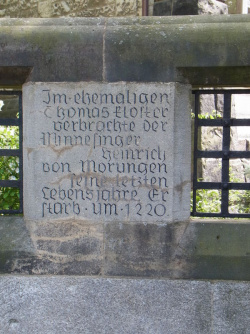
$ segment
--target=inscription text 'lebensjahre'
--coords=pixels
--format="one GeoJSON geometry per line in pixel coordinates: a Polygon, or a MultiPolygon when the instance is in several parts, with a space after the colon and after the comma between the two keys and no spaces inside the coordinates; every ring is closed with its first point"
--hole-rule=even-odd
{"type": "Polygon", "coordinates": [[[95,220],[102,218],[108,220],[127,220],[134,221],[165,220],[169,215],[169,208],[172,197],[168,195],[173,183],[168,177],[172,167],[169,157],[172,153],[172,99],[170,87],[161,85],[122,84],[86,84],[82,87],[76,84],[73,88],[50,84],[41,86],[39,96],[40,115],[41,119],[37,136],[37,145],[43,148],[38,156],[41,179],[37,190],[41,206],[40,211],[43,218],[53,218],[77,216],[95,220]]]}

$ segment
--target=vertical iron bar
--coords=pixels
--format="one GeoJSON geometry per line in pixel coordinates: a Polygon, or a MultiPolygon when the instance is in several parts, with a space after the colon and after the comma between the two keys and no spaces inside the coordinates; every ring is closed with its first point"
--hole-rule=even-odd
{"type": "Polygon", "coordinates": [[[229,184],[229,162],[230,140],[230,135],[231,113],[231,93],[226,92],[225,94],[224,92],[224,100],[223,123],[223,138],[222,149],[223,153],[222,164],[222,189],[221,206],[221,210],[222,216],[227,216],[228,214],[229,196],[228,182],[229,184]]]}
{"type": "Polygon", "coordinates": [[[20,213],[23,213],[23,128],[22,105],[22,92],[20,92],[19,97],[19,148],[20,152],[19,161],[19,172],[20,186],[19,190],[20,194],[20,208],[19,206],[20,213]]]}
{"type": "Polygon", "coordinates": [[[197,179],[197,160],[198,140],[198,117],[200,110],[200,96],[199,92],[195,92],[195,110],[194,129],[194,155],[193,162],[194,160],[193,169],[193,213],[191,214],[195,215],[196,211],[196,199],[197,179]]]}

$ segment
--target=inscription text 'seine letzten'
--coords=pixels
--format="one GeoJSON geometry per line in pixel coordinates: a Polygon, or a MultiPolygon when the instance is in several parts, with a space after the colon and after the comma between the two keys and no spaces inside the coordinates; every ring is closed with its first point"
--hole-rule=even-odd
{"type": "Polygon", "coordinates": [[[34,197],[39,217],[49,219],[76,216],[92,220],[112,220],[147,221],[168,220],[172,204],[173,172],[173,111],[174,107],[173,86],[164,84],[98,84],[94,83],[62,84],[44,84],[26,87],[31,90],[26,107],[30,116],[28,127],[32,128],[33,135],[25,139],[29,157],[27,167],[30,174],[35,174],[34,178],[27,187],[34,197]]]}

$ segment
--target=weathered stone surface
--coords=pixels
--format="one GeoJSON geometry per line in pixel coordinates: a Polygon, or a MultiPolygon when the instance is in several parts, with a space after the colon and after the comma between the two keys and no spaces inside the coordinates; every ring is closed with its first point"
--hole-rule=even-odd
{"type": "Polygon", "coordinates": [[[218,14],[227,14],[228,10],[227,5],[219,1],[213,0],[176,0],[172,1],[168,0],[166,1],[162,1],[154,3],[154,9],[153,16],[161,16],[184,15],[204,15],[213,14],[211,15],[218,14]]]}
{"type": "MultiPolygon", "coordinates": [[[[59,30],[50,24],[53,22],[45,19],[36,21],[34,26],[27,29],[20,29],[19,20],[10,20],[10,26],[1,27],[1,48],[6,51],[1,54],[1,60],[2,72],[4,67],[8,67],[7,70],[13,66],[18,69],[28,67],[26,71],[26,75],[30,73],[32,67],[32,79],[40,81],[47,81],[49,75],[51,82],[59,79],[63,81],[66,79],[65,74],[67,73],[68,78],[81,77],[81,80],[101,80],[102,76],[103,56],[102,57],[103,43],[103,38],[102,33],[104,28],[102,19],[91,19],[86,19],[84,29],[84,33],[82,33],[82,27],[78,25],[79,20],[75,19],[74,26],[71,26],[72,19],[67,19],[67,25],[60,25],[59,30]],[[17,54],[13,53],[13,47],[12,43],[14,43],[17,54]],[[39,27],[39,21],[43,28],[39,27]],[[35,66],[36,62],[41,65],[35,66]],[[17,34],[17,39],[13,36],[17,34]],[[12,39],[8,34],[12,35],[12,39]]],[[[13,80],[12,85],[17,82],[17,75],[12,74],[13,80]]],[[[1,78],[2,85],[6,85],[3,78],[1,78]]],[[[22,76],[22,80],[27,80],[27,77],[22,76]]],[[[9,78],[6,84],[11,84],[9,78]]],[[[18,83],[23,84],[24,82],[18,83]]]]}
{"type": "MultiPolygon", "coordinates": [[[[0,20],[1,30],[1,84],[11,72],[15,80],[7,83],[22,83],[26,80],[57,81],[76,81],[87,80],[101,80],[166,81],[190,82],[196,85],[249,85],[250,56],[248,42],[250,17],[246,16],[196,17],[186,17],[127,19],[100,19],[86,20],[82,19],[36,20],[0,20]],[[85,60],[84,52],[86,44],[91,51],[85,60]],[[77,63],[77,70],[72,70],[73,63],[77,63]],[[14,77],[15,69],[21,71],[14,77]],[[91,58],[91,69],[87,59],[91,58]],[[98,53],[98,62],[94,60],[98,53]],[[62,54],[61,49],[67,50],[62,54]],[[105,34],[105,24],[107,29],[105,34]]],[[[32,267],[38,273],[46,273],[46,267],[50,273],[61,273],[104,274],[99,269],[104,267],[104,262],[100,263],[99,243],[97,241],[103,230],[95,225],[96,230],[91,229],[89,222],[81,222],[82,226],[88,225],[78,238],[75,225],[55,224],[59,237],[47,226],[34,230],[36,221],[27,223],[29,233],[21,239],[9,224],[8,229],[11,242],[2,244],[2,272],[13,272],[32,273],[32,267]],[[20,252],[8,252],[15,248],[15,238],[19,239],[18,248],[25,249],[25,241],[29,240],[36,253],[39,246],[39,257],[33,254],[32,249],[22,257],[20,252]],[[68,257],[71,252],[75,261],[62,264],[60,261],[50,261],[53,250],[59,250],[62,257],[68,257]],[[86,250],[84,244],[90,246],[90,250],[94,254],[95,267],[90,265],[90,269],[83,269],[89,266],[85,260],[90,253],[86,250]],[[56,241],[65,234],[70,239],[68,244],[56,241]],[[89,240],[84,236],[90,232],[99,237],[89,240]],[[88,255],[78,262],[79,250],[88,255]],[[71,239],[71,235],[77,240],[75,246],[71,239]],[[50,233],[53,240],[46,240],[50,233]]],[[[178,277],[193,277],[217,279],[249,279],[249,241],[244,235],[249,235],[247,223],[243,229],[237,221],[224,227],[220,221],[212,222],[205,229],[199,222],[189,224],[175,250],[182,260],[188,263],[178,277]],[[217,231],[220,227],[226,237],[217,239],[217,231]],[[235,249],[236,256],[228,251],[235,249]],[[204,250],[211,250],[207,254],[204,250]]],[[[145,250],[146,256],[150,255],[144,245],[152,245],[145,228],[142,236],[144,240],[141,248],[145,250]]],[[[129,249],[129,243],[123,240],[118,232],[110,229],[107,234],[112,232],[129,249]]],[[[138,256],[140,247],[133,242],[134,255],[138,256]]],[[[115,248],[119,250],[118,240],[114,240],[115,248]]],[[[134,256],[127,251],[126,255],[129,260],[134,256]]],[[[154,254],[161,254],[154,247],[154,254]]],[[[3,223],[7,217],[0,217],[3,223]]],[[[140,230],[140,226],[136,226],[134,230],[140,230]]],[[[144,274],[148,268],[143,267],[144,274]]],[[[171,273],[166,271],[166,277],[171,273]]],[[[107,241],[110,248],[111,242],[107,241]]],[[[162,240],[158,234],[158,240],[162,240]]]]}
{"type": "MultiPolygon", "coordinates": [[[[225,22],[229,19],[228,17],[216,16],[211,17],[211,21],[207,16],[200,16],[194,17],[171,17],[151,18],[129,21],[125,18],[120,20],[120,25],[113,19],[108,19],[108,24],[106,33],[105,52],[105,80],[112,81],[124,80],[127,81],[166,81],[166,78],[176,77],[173,81],[183,81],[183,74],[192,84],[217,86],[219,84],[231,85],[229,82],[233,82],[239,85],[239,81],[243,82],[247,81],[244,72],[239,69],[233,59],[239,59],[235,62],[248,62],[246,53],[242,59],[241,54],[236,56],[237,50],[234,43],[239,44],[242,37],[241,33],[245,34],[248,25],[243,24],[240,31],[238,24],[228,31],[225,22]],[[212,22],[218,24],[207,24],[208,21],[212,22]],[[167,24],[163,25],[164,19],[167,24]],[[202,25],[197,24],[202,21],[202,25]],[[142,31],[143,26],[143,36],[141,35],[142,31]],[[192,21],[196,23],[192,25],[192,21]],[[232,65],[234,69],[230,68],[232,65]]],[[[246,46],[242,39],[241,51],[246,46]]]]}
{"type": "Polygon", "coordinates": [[[97,225],[87,224],[83,221],[24,222],[23,218],[5,217],[0,217],[0,244],[1,248],[0,273],[47,274],[88,275],[101,275],[157,277],[203,279],[215,279],[250,280],[250,252],[249,245],[250,227],[248,222],[197,220],[181,224],[149,224],[107,223],[103,228],[97,225]]]}
{"type": "MultiPolygon", "coordinates": [[[[81,221],[72,219],[74,220],[68,220],[46,221],[42,222],[36,221],[26,221],[26,224],[32,237],[33,243],[36,250],[35,259],[30,266],[30,273],[35,274],[57,274],[80,275],[98,275],[102,272],[103,250],[103,228],[98,224],[89,223],[84,220],[81,221]]],[[[13,269],[14,272],[23,272],[22,268],[25,267],[25,260],[19,260],[13,269]]]]}
{"type": "Polygon", "coordinates": [[[70,277],[18,277],[2,276],[0,280],[1,305],[0,314],[0,334],[25,334],[29,333],[44,334],[66,332],[70,334],[83,333],[115,333],[128,334],[132,333],[145,334],[178,334],[182,332],[189,334],[211,334],[211,284],[207,282],[158,280],[112,279],[97,279],[70,277]]]}
{"type": "Polygon", "coordinates": [[[22,217],[4,217],[0,216],[0,273],[46,274],[90,275],[98,275],[101,273],[103,264],[103,235],[102,226],[76,221],[58,222],[46,222],[40,223],[38,222],[24,221],[22,217]]]}
{"type": "Polygon", "coordinates": [[[224,14],[228,14],[228,6],[220,1],[212,0],[199,0],[198,3],[198,14],[200,15],[204,15],[211,14],[209,15],[224,14]]]}
{"type": "Polygon", "coordinates": [[[121,223],[117,224],[109,223],[105,224],[105,264],[104,271],[106,275],[113,276],[170,277],[183,277],[189,269],[186,260],[178,256],[180,252],[178,248],[184,232],[187,227],[188,222],[180,224],[169,224],[165,225],[149,224],[131,224],[121,223]]]}
{"type": "Polygon", "coordinates": [[[1,4],[0,11],[0,17],[4,17],[19,18],[24,17],[43,18],[68,16],[71,17],[87,17],[110,16],[132,16],[141,15],[142,13],[140,9],[142,1],[140,0],[135,1],[133,0],[67,0],[63,1],[59,0],[36,0],[28,1],[30,0],[17,1],[7,0],[1,4]]]}
{"type": "Polygon", "coordinates": [[[142,84],[128,83],[106,84],[81,82],[77,84],[70,83],[38,84],[27,84],[23,90],[24,120],[24,212],[25,218],[39,220],[77,217],[79,219],[94,221],[138,221],[143,222],[162,221],[166,222],[185,221],[189,218],[190,174],[190,145],[189,86],[174,84],[142,84]]]}
{"type": "Polygon", "coordinates": [[[95,279],[75,277],[24,277],[0,276],[0,292],[1,298],[0,321],[0,334],[53,333],[60,333],[64,331],[68,333],[121,333],[178,334],[182,332],[189,334],[197,333],[202,334],[214,333],[219,334],[234,334],[249,333],[250,310],[249,297],[249,283],[235,283],[223,282],[214,283],[201,281],[122,279],[95,279]]]}
{"type": "Polygon", "coordinates": [[[213,221],[206,219],[197,222],[192,221],[187,230],[184,237],[179,245],[181,249],[186,249],[187,262],[189,263],[189,277],[197,279],[205,278],[207,279],[242,280],[250,281],[250,226],[248,220],[235,222],[231,220],[219,220],[213,221]]]}
{"type": "Polygon", "coordinates": [[[75,82],[88,80],[152,82],[156,81],[165,82],[188,82],[194,85],[202,86],[233,85],[237,86],[248,85],[250,56],[246,41],[249,35],[249,23],[250,19],[248,15],[240,16],[187,16],[171,17],[103,19],[65,18],[55,20],[49,19],[0,19],[1,33],[0,39],[1,47],[1,74],[0,81],[1,85],[7,85],[4,81],[5,72],[9,85],[22,84],[26,81],[56,82],[71,81],[75,82]],[[19,70],[27,67],[27,73],[20,78],[12,73],[11,81],[8,75],[9,70],[12,66],[19,70]],[[105,21],[107,26],[105,34],[105,21]]]}
{"type": "Polygon", "coordinates": [[[17,259],[24,260],[30,259],[34,256],[35,252],[35,248],[25,223],[22,217],[6,217],[0,216],[0,273],[6,273],[12,271],[17,259]]]}
{"type": "Polygon", "coordinates": [[[250,332],[249,326],[250,318],[250,288],[249,283],[240,283],[220,282],[215,284],[214,284],[212,288],[213,292],[213,312],[214,316],[213,323],[214,330],[213,333],[218,334],[239,334],[244,333],[249,334],[250,332]]]}

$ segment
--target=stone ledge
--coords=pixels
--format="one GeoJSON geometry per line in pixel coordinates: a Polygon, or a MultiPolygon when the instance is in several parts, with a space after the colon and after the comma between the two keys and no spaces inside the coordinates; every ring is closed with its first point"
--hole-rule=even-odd
{"type": "Polygon", "coordinates": [[[71,334],[82,333],[115,333],[128,334],[133,333],[142,334],[178,334],[184,332],[188,334],[206,334],[210,333],[233,334],[247,333],[250,319],[249,300],[249,283],[170,280],[91,278],[56,276],[31,277],[6,275],[0,277],[0,291],[2,303],[0,313],[0,334],[7,334],[14,333],[23,334],[30,333],[43,334],[67,332],[71,334]]]}
{"type": "Polygon", "coordinates": [[[39,224],[31,221],[25,223],[22,217],[0,217],[0,273],[5,274],[10,273],[33,274],[76,275],[111,276],[192,279],[219,279],[242,280],[250,281],[250,225],[249,220],[193,220],[189,222],[160,225],[128,223],[115,225],[111,223],[104,224],[99,227],[81,222],[58,222],[52,233],[50,223],[39,224]],[[124,229],[119,231],[119,226],[124,229]]]}
{"type": "Polygon", "coordinates": [[[58,18],[0,18],[0,26],[46,26],[81,26],[104,25],[110,26],[131,25],[158,25],[185,24],[189,24],[220,23],[250,23],[250,18],[248,15],[236,14],[232,15],[214,16],[207,16],[187,15],[183,16],[161,17],[123,17],[107,18],[101,17],[97,18],[93,17],[85,18],[81,17],[73,18],[66,17],[58,18]]]}
{"type": "MultiPolygon", "coordinates": [[[[33,69],[26,81],[60,82],[65,81],[106,81],[115,82],[119,81],[152,82],[182,82],[194,85],[208,85],[212,86],[223,85],[245,86],[249,85],[249,75],[244,75],[244,70],[250,67],[250,56],[248,40],[250,29],[250,17],[246,15],[218,16],[206,16],[165,17],[93,19],[76,18],[48,19],[0,19],[1,28],[0,41],[2,49],[0,59],[2,68],[9,67],[28,67],[33,69]]],[[[19,84],[24,83],[22,78],[19,84]]]]}

